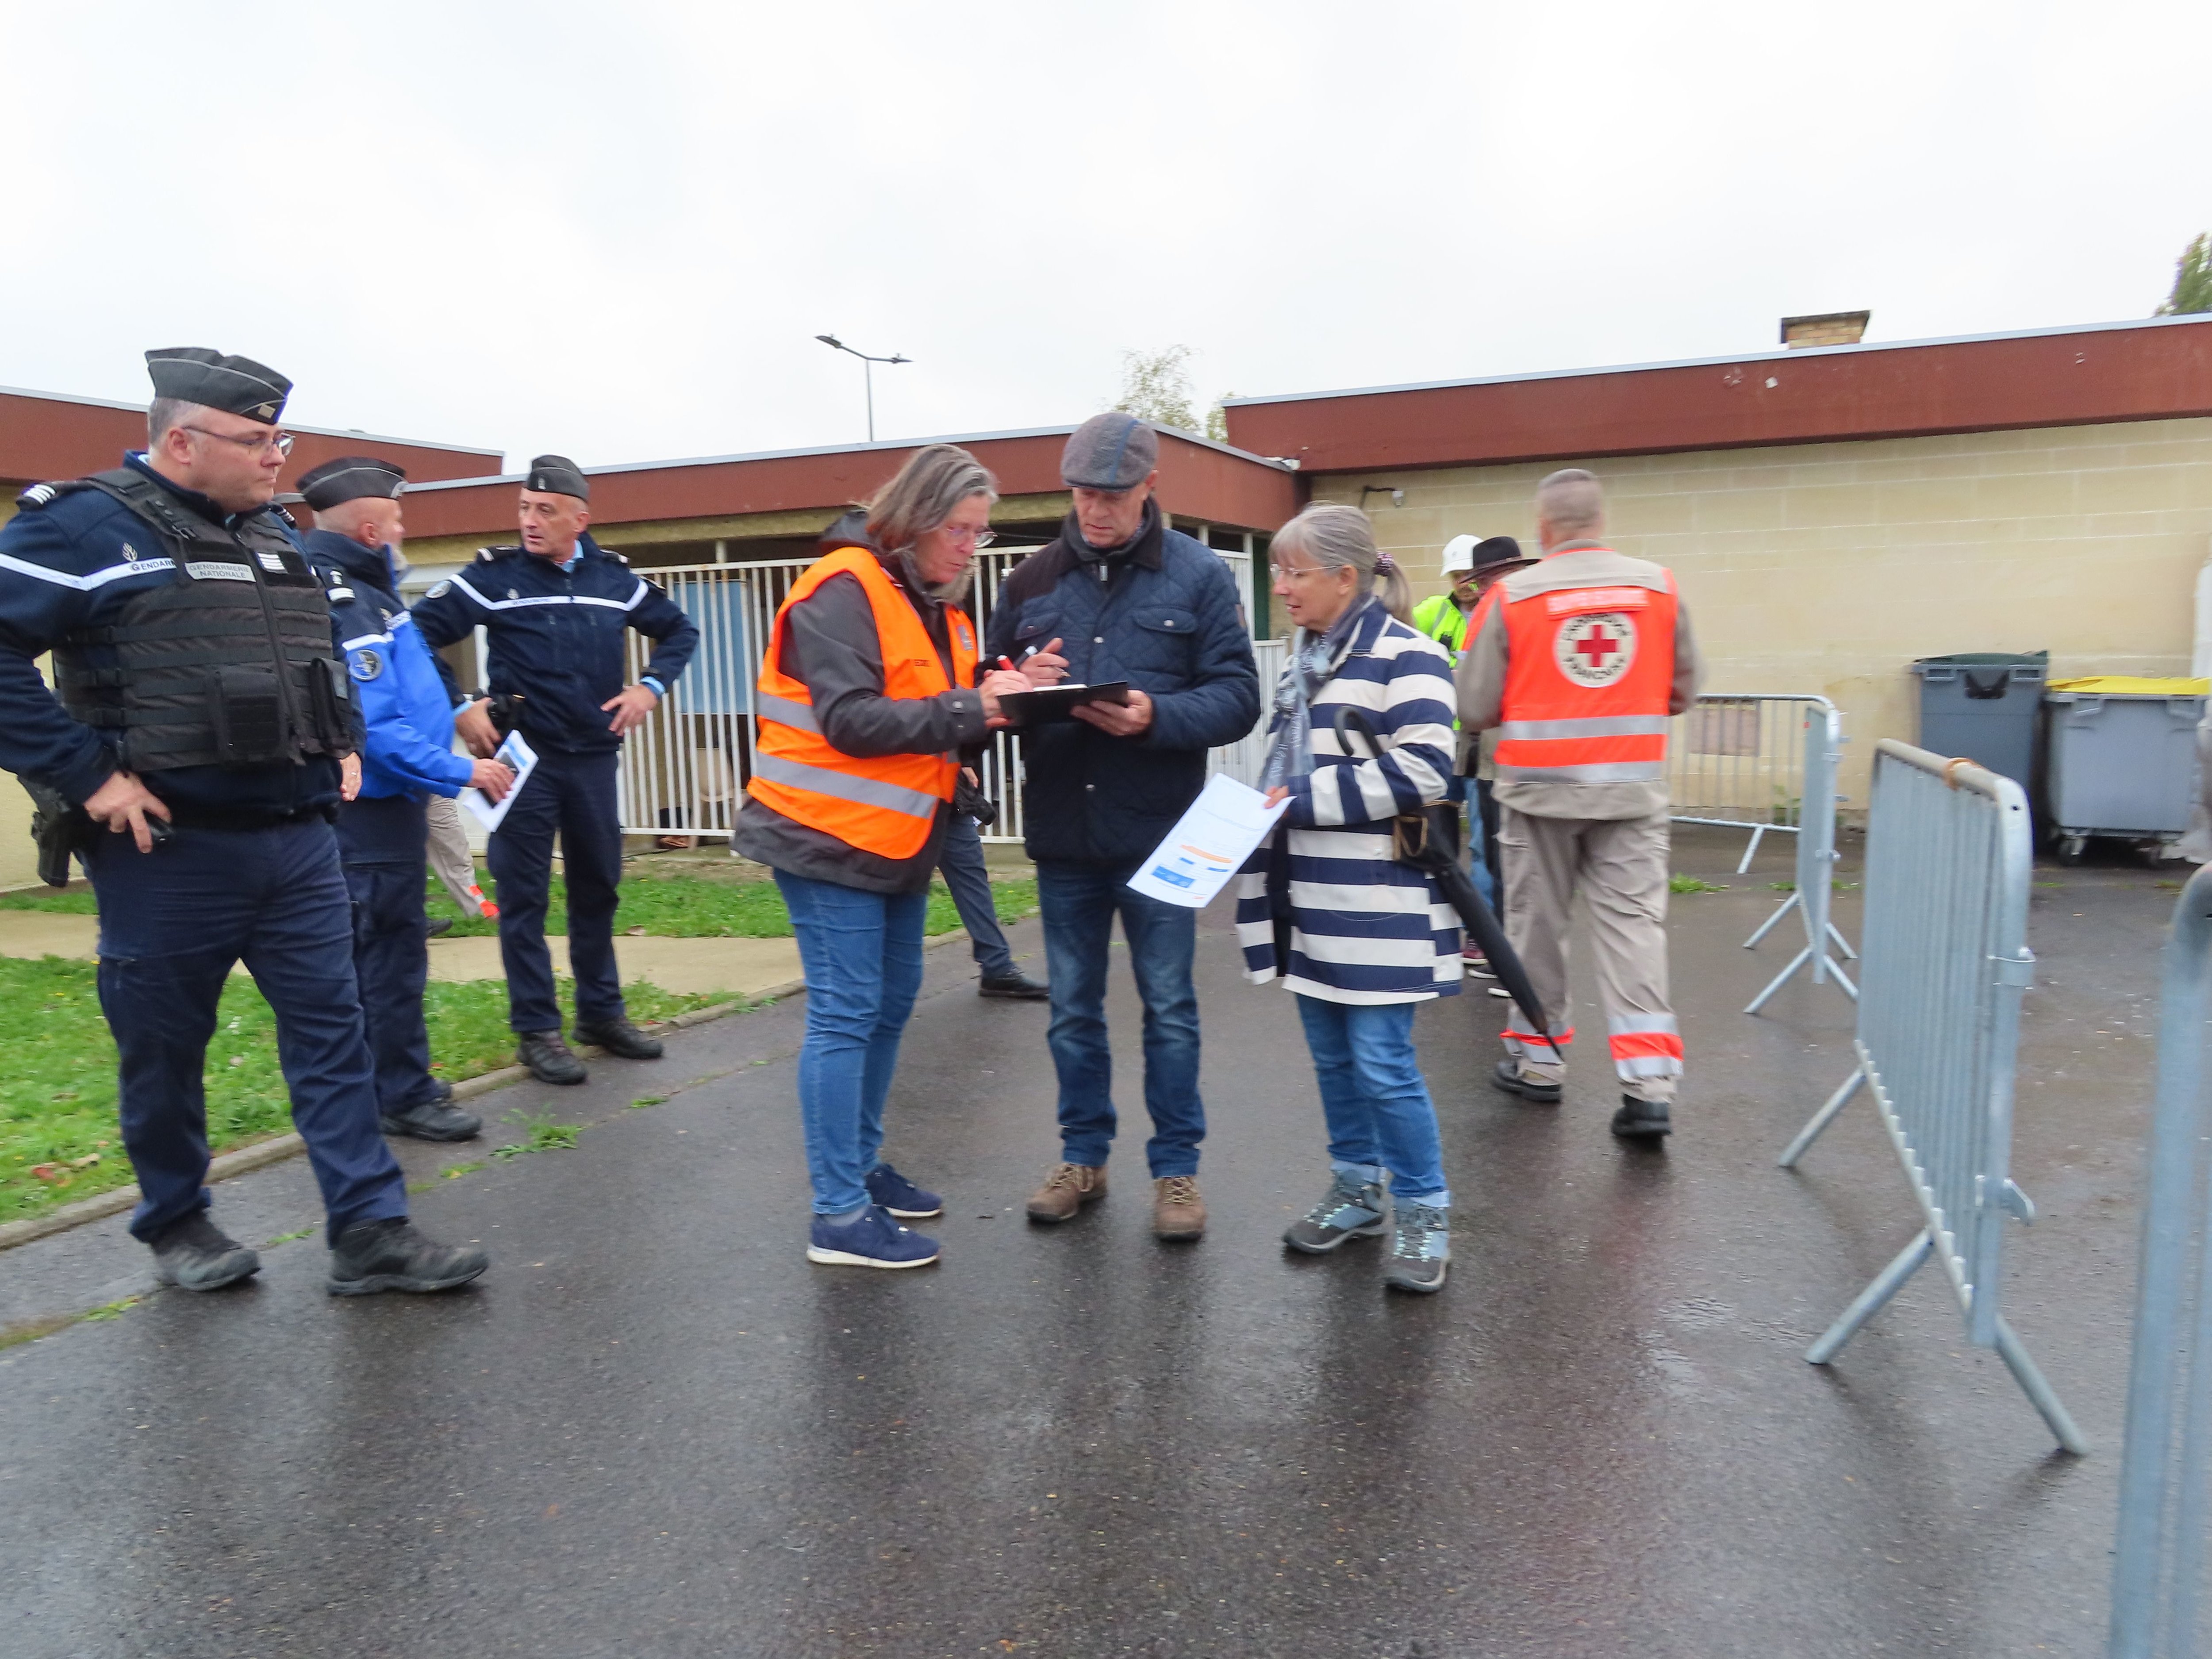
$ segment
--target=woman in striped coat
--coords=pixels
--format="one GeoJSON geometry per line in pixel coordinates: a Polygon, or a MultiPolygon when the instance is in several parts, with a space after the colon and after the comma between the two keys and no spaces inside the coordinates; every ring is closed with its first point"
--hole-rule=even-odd
{"type": "Polygon", "coordinates": [[[1415,1004],[1460,991],[1462,963],[1456,915],[1427,876],[1393,858],[1392,818],[1444,800],[1452,773],[1453,665],[1440,647],[1407,623],[1410,594],[1404,575],[1376,549],[1366,516],[1347,505],[1309,507],[1273,541],[1273,589],[1298,627],[1278,696],[1263,788],[1291,804],[1276,830],[1240,874],[1237,921],[1249,978],[1261,983],[1280,975],[1296,996],[1322,1097],[1333,1177],[1328,1194],[1284,1236],[1291,1249],[1325,1254],[1357,1237],[1393,1236],[1386,1285],[1418,1292],[1442,1288],[1449,1260],[1449,1197],[1434,1109],[1419,1069],[1412,1036],[1415,1004]],[[1353,728],[1340,744],[1334,721],[1340,708],[1357,709],[1376,744],[1371,754],[1353,728]]]}

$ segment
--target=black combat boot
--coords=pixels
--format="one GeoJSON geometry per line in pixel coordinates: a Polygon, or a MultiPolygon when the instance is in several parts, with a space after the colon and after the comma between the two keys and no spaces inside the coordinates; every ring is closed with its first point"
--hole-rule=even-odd
{"type": "Polygon", "coordinates": [[[424,1237],[405,1216],[360,1223],[343,1231],[331,1248],[328,1290],[332,1295],[364,1295],[394,1290],[412,1292],[434,1292],[457,1288],[479,1277],[489,1267],[488,1253],[478,1248],[441,1245],[424,1237]]]}
{"type": "Polygon", "coordinates": [[[215,1225],[204,1208],[169,1224],[149,1242],[155,1255],[157,1277],[165,1283],[196,1291],[212,1291],[258,1273],[260,1263],[257,1252],[227,1236],[215,1225]]]}
{"type": "Polygon", "coordinates": [[[656,1060],[664,1056],[663,1042],[641,1032],[626,1016],[618,1015],[611,1019],[594,1022],[576,1021],[573,1033],[578,1043],[598,1046],[615,1056],[634,1060],[656,1060]]]}
{"type": "Polygon", "coordinates": [[[520,1032],[516,1057],[539,1081],[550,1085],[581,1085],[589,1075],[584,1065],[567,1046],[559,1030],[520,1032]]]}
{"type": "Polygon", "coordinates": [[[473,1139],[482,1132],[481,1117],[448,1104],[452,1095],[450,1085],[441,1085],[445,1091],[443,1098],[435,1097],[380,1115],[380,1126],[383,1133],[437,1142],[452,1142],[473,1139]]]}
{"type": "Polygon", "coordinates": [[[1624,1094],[1622,1105],[1613,1117],[1610,1127],[1613,1135],[1626,1139],[1656,1142],[1671,1133],[1671,1112],[1668,1101],[1646,1101],[1624,1094]]]}

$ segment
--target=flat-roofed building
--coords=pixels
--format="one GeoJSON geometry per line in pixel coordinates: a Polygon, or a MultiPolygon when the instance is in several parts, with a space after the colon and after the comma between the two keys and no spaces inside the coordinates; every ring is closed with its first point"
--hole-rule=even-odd
{"type": "Polygon", "coordinates": [[[1958,651],[2051,651],[2052,676],[2191,672],[2197,575],[2212,553],[2212,315],[1923,342],[1787,348],[1711,360],[1232,400],[1226,409],[1230,439],[1245,449],[1296,459],[1311,497],[1362,504],[1423,592],[1441,592],[1440,549],[1454,534],[1513,534],[1533,551],[1534,483],[1556,466],[1586,465],[1605,483],[1615,543],[1675,570],[1720,692],[1821,692],[1844,708],[1850,737],[1844,788],[1862,805],[1872,741],[1917,732],[1913,659],[1958,651]]]}

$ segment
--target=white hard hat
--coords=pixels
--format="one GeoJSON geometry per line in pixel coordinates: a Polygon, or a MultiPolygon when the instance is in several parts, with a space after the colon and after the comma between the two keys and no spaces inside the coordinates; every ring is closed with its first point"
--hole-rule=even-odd
{"type": "Polygon", "coordinates": [[[1474,550],[1481,538],[1473,535],[1462,534],[1451,538],[1444,546],[1442,561],[1442,572],[1448,576],[1471,571],[1474,564],[1474,550]]]}

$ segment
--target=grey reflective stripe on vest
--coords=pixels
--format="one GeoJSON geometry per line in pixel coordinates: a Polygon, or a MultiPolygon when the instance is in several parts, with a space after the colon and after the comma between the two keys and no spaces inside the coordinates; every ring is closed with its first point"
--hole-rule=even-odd
{"type": "Polygon", "coordinates": [[[1553,740],[1623,736],[1664,735],[1669,727],[1669,717],[1663,715],[1626,715],[1570,718],[1544,720],[1507,720],[1501,724],[1497,732],[1501,740],[1553,740]]]}
{"type": "Polygon", "coordinates": [[[1663,761],[1619,762],[1553,766],[1527,766],[1495,763],[1496,781],[1499,781],[1595,783],[1663,781],[1667,774],[1667,763],[1663,761]]]}
{"type": "Polygon", "coordinates": [[[933,817],[941,803],[938,796],[885,781],[795,762],[785,757],[759,752],[755,756],[754,775],[775,783],[923,818],[933,817]]]}
{"type": "Polygon", "coordinates": [[[821,728],[810,706],[769,694],[756,691],[754,713],[758,716],[808,733],[821,735],[821,728]]]}

